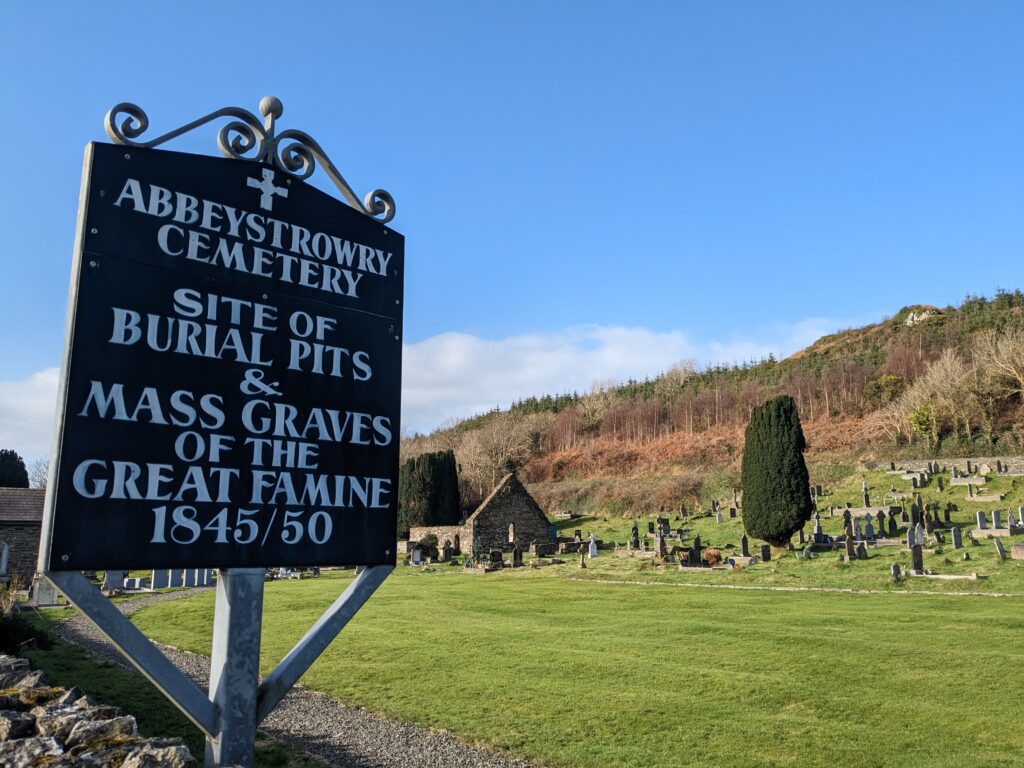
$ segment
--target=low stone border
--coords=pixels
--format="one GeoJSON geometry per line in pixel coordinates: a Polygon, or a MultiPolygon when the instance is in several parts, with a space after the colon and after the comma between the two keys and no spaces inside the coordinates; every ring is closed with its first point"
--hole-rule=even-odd
{"type": "Polygon", "coordinates": [[[144,739],[138,735],[135,718],[114,707],[99,705],[76,687],[69,689],[49,686],[44,672],[30,670],[29,660],[0,654],[0,765],[15,768],[53,764],[94,768],[149,768],[154,765],[172,768],[195,768],[197,763],[181,739],[144,739]]]}

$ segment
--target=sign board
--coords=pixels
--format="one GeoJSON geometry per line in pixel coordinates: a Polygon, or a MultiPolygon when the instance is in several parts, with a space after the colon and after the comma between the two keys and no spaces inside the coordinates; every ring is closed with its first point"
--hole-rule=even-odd
{"type": "Polygon", "coordinates": [[[404,256],[404,237],[385,225],[269,164],[95,143],[86,150],[76,258],[73,268],[53,485],[49,498],[43,560],[51,570],[395,564],[404,256]]]}

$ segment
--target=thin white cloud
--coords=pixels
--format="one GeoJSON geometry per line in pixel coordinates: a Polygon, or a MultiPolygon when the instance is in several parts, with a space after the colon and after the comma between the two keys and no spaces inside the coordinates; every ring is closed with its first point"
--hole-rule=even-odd
{"type": "Polygon", "coordinates": [[[59,368],[49,368],[37,372],[22,380],[10,381],[0,381],[0,447],[15,450],[27,461],[49,455],[57,395],[59,368]]]}
{"type": "MultiPolygon", "coordinates": [[[[443,333],[404,347],[403,366],[403,431],[428,432],[448,419],[469,417],[532,395],[588,392],[594,382],[619,381],[655,376],[683,359],[692,359],[700,365],[717,362],[730,363],[760,359],[772,354],[780,358],[802,348],[828,332],[862,323],[815,317],[792,324],[766,326],[749,335],[696,343],[683,331],[656,332],[645,328],[591,325],[492,340],[462,333],[443,333]]],[[[58,368],[47,368],[18,381],[0,381],[0,448],[16,449],[27,461],[49,454],[57,394],[58,368]]]]}

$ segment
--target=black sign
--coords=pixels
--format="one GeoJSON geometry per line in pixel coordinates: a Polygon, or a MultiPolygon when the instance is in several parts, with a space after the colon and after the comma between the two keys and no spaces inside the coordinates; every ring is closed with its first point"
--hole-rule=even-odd
{"type": "Polygon", "coordinates": [[[300,180],[266,164],[94,143],[87,148],[78,251],[73,279],[55,487],[50,498],[49,570],[82,569],[386,564],[395,562],[401,358],[404,239],[400,234],[300,180]]]}

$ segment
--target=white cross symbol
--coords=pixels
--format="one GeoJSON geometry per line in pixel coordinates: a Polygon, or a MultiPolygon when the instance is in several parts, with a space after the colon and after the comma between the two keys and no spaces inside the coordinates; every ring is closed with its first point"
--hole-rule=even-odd
{"type": "Polygon", "coordinates": [[[277,194],[283,197],[288,197],[288,189],[275,186],[273,181],[274,177],[274,171],[269,169],[262,169],[262,181],[251,177],[247,179],[247,186],[262,190],[261,191],[260,207],[271,212],[273,203],[273,195],[277,194]]]}

